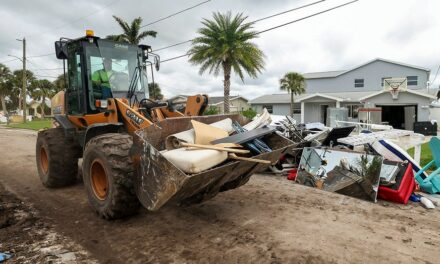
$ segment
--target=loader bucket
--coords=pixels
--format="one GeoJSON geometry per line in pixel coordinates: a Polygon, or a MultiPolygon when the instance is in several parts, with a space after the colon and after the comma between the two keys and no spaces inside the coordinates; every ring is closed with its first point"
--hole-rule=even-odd
{"type": "MultiPolygon", "coordinates": [[[[137,196],[143,206],[152,211],[157,210],[167,203],[173,203],[186,204],[202,202],[216,196],[219,192],[236,188],[246,183],[252,174],[265,170],[270,165],[246,161],[229,160],[215,167],[197,174],[188,174],[182,171],[165,158],[160,151],[165,150],[165,139],[172,134],[187,130],[192,128],[191,120],[196,120],[203,123],[209,124],[229,117],[243,125],[247,123],[247,119],[238,115],[218,115],[216,116],[209,116],[170,118],[144,129],[139,130],[134,133],[134,142],[132,150],[132,156],[135,167],[135,188],[137,196]]],[[[295,143],[277,134],[273,133],[262,138],[273,151],[253,156],[253,158],[268,160],[275,164],[281,155],[295,143]]]]}

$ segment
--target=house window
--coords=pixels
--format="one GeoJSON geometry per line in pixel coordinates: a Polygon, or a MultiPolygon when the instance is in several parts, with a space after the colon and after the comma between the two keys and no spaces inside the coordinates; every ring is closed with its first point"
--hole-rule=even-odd
{"type": "Polygon", "coordinates": [[[390,79],[393,77],[383,77],[381,81],[381,85],[383,88],[384,84],[385,79],[390,79]]]}
{"type": "Polygon", "coordinates": [[[273,114],[273,106],[271,105],[263,105],[263,108],[266,108],[269,113],[272,114],[273,114]]]}
{"type": "Polygon", "coordinates": [[[355,88],[359,88],[364,87],[364,79],[355,79],[354,82],[354,86],[355,88]]]}
{"type": "Polygon", "coordinates": [[[299,107],[295,107],[293,110],[293,114],[301,114],[301,108],[299,107]]]}
{"type": "Polygon", "coordinates": [[[351,118],[358,118],[358,114],[359,108],[362,106],[360,105],[346,105],[346,106],[348,109],[348,117],[351,118]]]}
{"type": "Polygon", "coordinates": [[[418,76],[407,76],[407,85],[410,86],[417,86],[418,84],[418,76]]]}

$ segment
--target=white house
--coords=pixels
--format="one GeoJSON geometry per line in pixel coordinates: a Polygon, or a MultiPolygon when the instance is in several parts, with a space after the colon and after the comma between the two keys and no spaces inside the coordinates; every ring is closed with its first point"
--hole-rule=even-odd
{"type": "MultiPolygon", "coordinates": [[[[327,123],[327,108],[332,107],[343,107],[348,108],[349,120],[358,121],[358,108],[368,108],[377,107],[381,109],[382,121],[390,124],[397,128],[411,127],[415,121],[429,121],[429,104],[436,98],[434,90],[429,91],[427,85],[431,71],[426,68],[378,58],[346,70],[338,71],[316,72],[303,74],[306,79],[306,93],[295,97],[294,118],[304,123],[315,122],[327,123]],[[408,90],[400,91],[397,98],[393,98],[392,94],[384,89],[384,81],[391,78],[405,78],[408,90]]],[[[249,102],[258,113],[265,107],[274,114],[283,115],[289,114],[290,108],[290,97],[285,94],[274,94],[258,97],[249,102]]]]}

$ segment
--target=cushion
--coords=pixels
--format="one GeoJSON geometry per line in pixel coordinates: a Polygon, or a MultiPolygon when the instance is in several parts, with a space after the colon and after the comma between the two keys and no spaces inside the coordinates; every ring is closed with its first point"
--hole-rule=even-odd
{"type": "Polygon", "coordinates": [[[193,174],[201,172],[211,168],[225,161],[228,157],[227,152],[207,149],[198,149],[178,148],[180,149],[169,150],[161,154],[178,168],[184,172],[193,174]]]}

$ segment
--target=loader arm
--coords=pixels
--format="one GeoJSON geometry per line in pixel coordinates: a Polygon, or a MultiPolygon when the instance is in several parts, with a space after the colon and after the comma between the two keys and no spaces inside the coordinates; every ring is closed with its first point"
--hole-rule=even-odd
{"type": "Polygon", "coordinates": [[[130,106],[127,99],[123,98],[111,98],[107,100],[107,107],[97,114],[77,115],[68,115],[67,117],[74,126],[81,129],[85,129],[96,124],[114,124],[123,122],[126,131],[132,133],[137,130],[145,128],[153,124],[153,123],[161,121],[167,118],[172,118],[188,116],[197,116],[201,114],[206,107],[208,100],[206,95],[199,95],[189,96],[187,101],[185,114],[173,109],[166,104],[160,105],[151,109],[146,109],[138,104],[130,106]]]}

